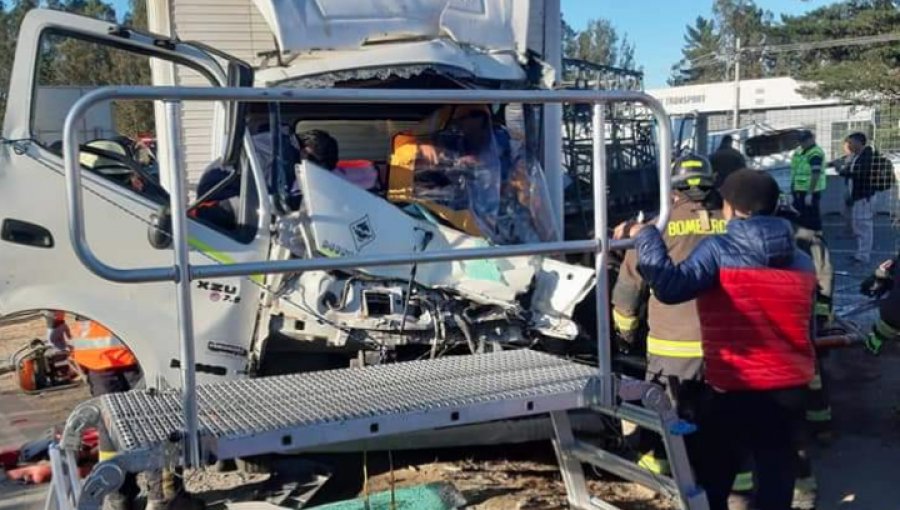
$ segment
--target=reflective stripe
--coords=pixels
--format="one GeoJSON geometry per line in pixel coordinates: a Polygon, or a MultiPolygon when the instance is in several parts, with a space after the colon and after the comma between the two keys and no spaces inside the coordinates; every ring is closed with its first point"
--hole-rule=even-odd
{"type": "Polygon", "coordinates": [[[70,340],[73,347],[72,360],[84,369],[98,371],[137,365],[137,361],[133,354],[113,333],[99,323],[89,320],[80,320],[74,324],[71,330],[72,334],[70,340]]]}
{"type": "MultiPolygon", "coordinates": [[[[193,248],[201,252],[220,264],[226,265],[235,264],[236,262],[232,257],[227,254],[215,249],[211,246],[195,238],[189,237],[188,244],[193,248]]],[[[261,284],[264,283],[264,279],[263,275],[250,275],[251,281],[261,284]]]]}
{"type": "Polygon", "coordinates": [[[70,340],[75,349],[94,349],[116,347],[124,345],[115,337],[97,337],[93,338],[74,338],[70,340]]]}
{"type": "Polygon", "coordinates": [[[113,458],[117,455],[117,452],[113,451],[109,451],[99,450],[98,453],[98,459],[100,462],[112,459],[113,458]]]}
{"type": "Polygon", "coordinates": [[[823,422],[827,422],[831,421],[832,417],[832,412],[830,407],[819,410],[810,410],[806,411],[806,421],[819,423],[823,422]]]}
{"type": "Polygon", "coordinates": [[[882,320],[878,320],[874,326],[875,332],[886,340],[894,338],[900,335],[900,331],[892,327],[882,320]]]}
{"type": "Polygon", "coordinates": [[[831,316],[831,307],[829,303],[817,302],[815,305],[815,315],[829,317],[831,316]]]}
{"type": "Polygon", "coordinates": [[[811,390],[821,390],[823,387],[821,376],[817,373],[807,386],[811,390]]]}
{"type": "Polygon", "coordinates": [[[754,487],[753,474],[752,472],[741,472],[736,475],[732,488],[732,491],[739,492],[747,492],[752,491],[754,487]]]}
{"type": "Polygon", "coordinates": [[[701,341],[680,341],[664,340],[652,337],[647,337],[647,351],[651,354],[664,357],[681,358],[701,358],[703,355],[701,341]]]}
{"type": "Polygon", "coordinates": [[[817,490],[818,487],[816,478],[813,476],[807,476],[809,477],[799,478],[795,480],[795,490],[813,491],[817,490]]]}
{"type": "Polygon", "coordinates": [[[667,232],[670,237],[675,237],[693,235],[707,235],[722,234],[726,232],[726,220],[718,218],[711,218],[707,229],[700,218],[689,219],[670,221],[667,227],[667,232]]]}
{"type": "Polygon", "coordinates": [[[882,337],[873,331],[866,337],[865,344],[866,349],[870,352],[875,355],[879,354],[884,342],[883,343],[882,337]]]}
{"type": "Polygon", "coordinates": [[[628,332],[632,331],[637,328],[638,322],[638,317],[633,317],[627,316],[618,311],[614,309],[613,312],[613,316],[615,327],[620,331],[624,332],[628,332]]]}
{"type": "Polygon", "coordinates": [[[638,462],[638,466],[657,475],[668,475],[670,470],[668,460],[656,458],[652,452],[643,455],[638,462]]]}

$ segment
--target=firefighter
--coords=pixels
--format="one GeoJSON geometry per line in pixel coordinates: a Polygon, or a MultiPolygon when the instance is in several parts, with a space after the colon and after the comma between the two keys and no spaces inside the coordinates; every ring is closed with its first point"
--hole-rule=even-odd
{"type": "Polygon", "coordinates": [[[880,354],[886,342],[897,342],[900,338],[900,286],[898,280],[900,280],[900,252],[895,259],[883,262],[872,275],[861,284],[861,293],[867,296],[879,299],[879,317],[866,340],[866,348],[872,353],[876,355],[880,354]]]}
{"type": "Polygon", "coordinates": [[[697,464],[698,479],[708,494],[710,510],[726,510],[728,497],[738,472],[742,453],[749,451],[755,463],[756,505],[767,510],[790,510],[795,482],[797,454],[794,433],[806,387],[815,375],[815,355],[810,336],[816,279],[811,259],[796,247],[791,226],[786,220],[774,217],[780,193],[777,183],[768,173],[744,169],[730,175],[719,189],[724,201],[723,212],[728,221],[726,234],[704,238],[682,263],[673,263],[661,235],[649,225],[622,224],[616,228],[615,238],[634,237],[639,270],[660,302],[675,304],[697,299],[697,310],[700,317],[705,379],[713,390],[699,420],[702,449],[697,464]]]}
{"type": "Polygon", "coordinates": [[[72,358],[83,370],[87,377],[91,393],[94,397],[110,393],[129,391],[141,380],[141,373],[136,359],[130,350],[114,335],[107,329],[98,323],[90,320],[79,318],[69,330],[72,347],[72,358]]]}
{"type": "MultiPolygon", "coordinates": [[[[625,256],[612,295],[614,324],[621,340],[620,351],[635,351],[640,312],[646,301],[649,332],[646,339],[647,363],[646,379],[663,384],[684,419],[691,419],[697,398],[703,390],[701,334],[695,300],[675,305],[666,305],[649,295],[647,287],[637,270],[637,259],[634,251],[628,251],[625,256]]],[[[702,239],[725,232],[725,221],[721,211],[721,201],[715,187],[715,178],[711,165],[704,157],[689,153],[675,161],[672,168],[673,188],[673,206],[669,223],[663,239],[673,259],[678,262],[684,259],[702,239]]],[[[642,456],[638,463],[645,469],[657,474],[667,474],[669,469],[663,445],[657,436],[645,434],[641,438],[642,456]]]]}
{"type": "MultiPolygon", "coordinates": [[[[79,365],[86,376],[92,398],[107,394],[128,391],[138,384],[142,376],[136,359],[131,351],[109,330],[97,322],[77,316],[75,323],[69,329],[72,360],[79,365]]],[[[140,492],[134,474],[129,474],[117,493],[108,497],[104,507],[117,510],[129,508],[129,503],[140,492]]],[[[108,435],[101,424],[98,432],[100,437],[98,457],[100,461],[108,460],[115,456],[115,449],[108,435]]]]}
{"type": "MultiPolygon", "coordinates": [[[[69,328],[72,347],[72,358],[86,374],[92,397],[135,389],[141,383],[142,375],[136,358],[124,343],[109,330],[97,322],[79,317],[73,327],[69,328]]],[[[145,472],[145,481],[147,496],[146,510],[159,510],[173,507],[173,500],[183,507],[187,504],[175,497],[181,495],[181,488],[173,472],[169,470],[145,472]]],[[[117,493],[107,497],[104,507],[113,510],[132,508],[134,499],[140,491],[134,474],[129,473],[117,493]]],[[[116,452],[111,440],[101,424],[99,432],[99,461],[107,460],[115,456],[116,452]]]]}
{"type": "Polygon", "coordinates": [[[815,231],[822,231],[820,207],[821,195],[826,186],[826,179],[824,175],[825,159],[825,152],[816,144],[814,134],[809,131],[803,131],[799,138],[800,146],[793,155],[791,162],[791,190],[794,208],[800,213],[800,222],[806,227],[815,231]]]}
{"type": "MultiPolygon", "coordinates": [[[[832,301],[834,278],[834,271],[827,244],[821,232],[811,229],[804,222],[803,216],[792,207],[781,206],[778,215],[791,221],[794,227],[797,246],[811,257],[816,272],[817,284],[815,311],[815,323],[816,331],[823,331],[833,319],[833,306],[832,301]]],[[[816,375],[809,387],[806,420],[815,436],[822,441],[829,441],[831,434],[831,411],[823,381],[822,363],[818,362],[816,375]]],[[[820,357],[827,353],[821,352],[820,357]]]]}

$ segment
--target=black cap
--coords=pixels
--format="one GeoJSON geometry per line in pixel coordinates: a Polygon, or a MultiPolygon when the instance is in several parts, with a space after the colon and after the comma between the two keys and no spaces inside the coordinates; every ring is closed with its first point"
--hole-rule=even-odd
{"type": "Polygon", "coordinates": [[[780,188],[774,178],[766,172],[752,169],[743,169],[732,173],[725,180],[720,189],[720,193],[723,199],[731,204],[736,211],[753,215],[771,215],[775,212],[779,202],[780,188]]]}
{"type": "Polygon", "coordinates": [[[801,130],[798,137],[799,141],[804,142],[809,141],[813,141],[815,137],[814,136],[813,132],[809,130],[801,130]]]}

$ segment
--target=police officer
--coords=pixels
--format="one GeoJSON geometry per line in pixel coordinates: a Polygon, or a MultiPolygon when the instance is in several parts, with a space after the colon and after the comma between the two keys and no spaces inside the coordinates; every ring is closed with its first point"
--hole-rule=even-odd
{"type": "Polygon", "coordinates": [[[791,163],[791,191],[793,199],[793,206],[800,214],[799,222],[805,227],[814,231],[822,231],[820,205],[821,193],[825,190],[826,180],[824,169],[826,164],[824,151],[816,144],[814,134],[809,131],[803,131],[799,137],[800,146],[793,155],[791,163]]]}
{"type": "MultiPolygon", "coordinates": [[[[622,343],[621,350],[632,350],[636,345],[640,322],[640,312],[646,301],[648,329],[646,342],[647,360],[646,378],[664,385],[683,418],[691,419],[699,396],[703,394],[702,355],[700,325],[695,301],[666,306],[648,294],[648,288],[636,269],[637,261],[634,251],[628,251],[625,256],[612,294],[614,323],[622,343]]],[[[672,168],[673,192],[673,206],[669,223],[663,238],[674,261],[679,262],[686,257],[704,237],[724,233],[726,222],[721,212],[721,200],[714,186],[715,180],[711,165],[704,157],[694,154],[688,154],[675,161],[672,168]]],[[[669,471],[664,448],[657,436],[642,435],[641,440],[642,456],[639,463],[643,468],[658,474],[665,474],[669,471]]]]}

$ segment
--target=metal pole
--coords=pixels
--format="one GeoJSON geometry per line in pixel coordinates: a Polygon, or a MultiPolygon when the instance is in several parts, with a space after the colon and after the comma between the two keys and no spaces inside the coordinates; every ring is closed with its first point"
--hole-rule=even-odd
{"type": "Polygon", "coordinates": [[[603,382],[600,404],[611,408],[614,403],[611,380],[612,374],[610,328],[608,294],[608,274],[607,265],[609,249],[607,195],[606,153],[605,138],[605,112],[606,104],[593,104],[593,125],[592,129],[593,157],[594,235],[595,240],[599,243],[599,249],[595,257],[596,283],[596,301],[598,368],[599,379],[603,382]]]}
{"type": "MultiPolygon", "coordinates": [[[[172,218],[172,231],[176,277],[176,300],[178,315],[180,350],[180,364],[182,380],[182,401],[185,424],[185,466],[196,467],[200,465],[200,461],[196,396],[196,371],[191,293],[191,271],[189,257],[187,207],[187,192],[185,178],[179,171],[180,163],[179,159],[180,148],[179,144],[173,144],[166,162],[171,186],[170,199],[172,218]]],[[[181,101],[173,100],[164,101],[167,130],[171,140],[177,140],[180,132],[179,112],[181,101]]]]}
{"type": "Polygon", "coordinates": [[[734,83],[734,95],[735,93],[733,112],[733,129],[739,129],[740,105],[740,77],[741,69],[740,71],[741,59],[741,41],[740,37],[736,37],[735,54],[734,83]]]}
{"type": "MultiPolygon", "coordinates": [[[[512,90],[357,90],[349,89],[268,89],[213,87],[101,87],[82,96],[71,108],[66,118],[63,132],[70,238],[75,254],[90,271],[104,279],[124,283],[160,281],[177,281],[178,268],[174,266],[122,269],[111,266],[98,259],[86,241],[78,144],[79,122],[93,105],[114,99],[167,101],[174,100],[269,102],[282,103],[407,104],[458,104],[519,103],[540,104],[564,102],[585,104],[589,103],[636,102],[646,105],[653,113],[656,123],[659,150],[660,210],[656,225],[659,229],[665,228],[670,210],[670,191],[669,172],[672,138],[670,121],[660,102],[644,93],[629,91],[556,90],[552,91],[512,90]]],[[[191,278],[237,276],[376,265],[396,265],[470,259],[545,254],[557,252],[594,251],[597,243],[594,239],[533,245],[508,246],[422,253],[402,253],[346,257],[338,259],[296,259],[276,261],[202,265],[191,268],[191,278]]],[[[609,249],[626,249],[634,243],[630,240],[607,241],[609,249]]],[[[262,177],[256,173],[255,179],[262,184],[262,177]]]]}
{"type": "MultiPolygon", "coordinates": [[[[543,105],[543,131],[544,139],[543,160],[549,196],[558,237],[554,240],[564,240],[565,209],[564,198],[564,188],[565,170],[562,163],[562,147],[563,133],[562,129],[563,111],[563,103],[549,103],[543,105]]],[[[561,24],[561,0],[545,0],[544,46],[543,58],[555,71],[555,81],[558,85],[562,79],[562,47],[561,24]]]]}

